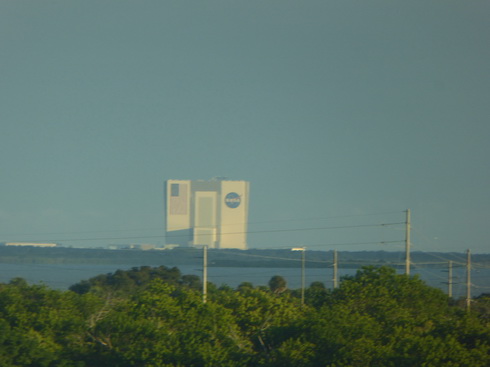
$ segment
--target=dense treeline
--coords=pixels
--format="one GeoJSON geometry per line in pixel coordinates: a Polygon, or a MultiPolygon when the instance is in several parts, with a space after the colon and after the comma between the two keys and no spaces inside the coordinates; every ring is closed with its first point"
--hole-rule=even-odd
{"type": "Polygon", "coordinates": [[[30,285],[21,279],[14,279],[8,284],[0,284],[0,366],[209,366],[292,366],[378,366],[452,366],[485,367],[490,365],[490,297],[482,296],[472,301],[472,311],[468,312],[438,289],[429,287],[416,277],[399,276],[392,268],[363,268],[355,276],[344,278],[338,290],[330,291],[320,283],[314,283],[305,291],[305,305],[301,306],[299,290],[289,291],[282,277],[271,278],[270,288],[244,283],[235,289],[209,285],[208,303],[203,303],[197,276],[183,276],[178,269],[141,267],[99,276],[75,285],[68,291],[58,291],[39,285],[30,285]]]}

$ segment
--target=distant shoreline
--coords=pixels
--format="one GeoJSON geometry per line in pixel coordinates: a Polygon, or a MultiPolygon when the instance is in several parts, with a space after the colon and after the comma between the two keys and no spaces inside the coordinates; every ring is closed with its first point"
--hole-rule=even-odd
{"type": "MultiPolygon", "coordinates": [[[[202,250],[193,248],[178,248],[171,250],[158,251],[154,250],[118,250],[83,248],[68,248],[64,247],[48,248],[0,246],[0,263],[12,264],[134,264],[154,266],[202,265],[202,250]]],[[[208,250],[208,267],[252,267],[279,268],[298,267],[300,260],[298,254],[287,249],[266,249],[234,250],[208,250]]],[[[370,265],[379,266],[404,267],[404,252],[372,251],[338,251],[338,268],[357,268],[370,265]]],[[[465,265],[466,255],[461,253],[412,252],[411,257],[411,262],[419,267],[446,267],[450,260],[455,267],[465,265]]],[[[333,251],[305,251],[306,266],[310,268],[320,268],[333,266],[333,251]]],[[[490,266],[490,254],[472,254],[472,266],[490,266]]]]}

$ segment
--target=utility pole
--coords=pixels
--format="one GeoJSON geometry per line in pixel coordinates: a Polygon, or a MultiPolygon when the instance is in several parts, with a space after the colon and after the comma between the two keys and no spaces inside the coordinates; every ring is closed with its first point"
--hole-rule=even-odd
{"type": "Polygon", "coordinates": [[[304,305],[305,293],[305,248],[303,248],[302,255],[302,269],[301,276],[302,280],[301,299],[301,303],[302,307],[304,305]]]}
{"type": "Polygon", "coordinates": [[[206,303],[207,301],[207,245],[204,245],[203,248],[203,281],[202,290],[203,294],[202,295],[203,299],[203,303],[206,303]]]}
{"type": "Polygon", "coordinates": [[[305,292],[305,252],[306,248],[305,247],[301,247],[299,248],[293,248],[292,251],[301,251],[302,253],[301,264],[301,306],[305,305],[304,304],[305,292]]]}
{"type": "Polygon", "coordinates": [[[405,274],[410,276],[410,228],[411,225],[410,220],[411,220],[410,215],[410,209],[406,209],[406,239],[405,243],[406,245],[405,274]]]}
{"type": "Polygon", "coordinates": [[[466,281],[467,292],[466,299],[466,308],[468,312],[470,310],[471,298],[471,256],[469,248],[467,251],[467,261],[466,268],[467,272],[466,281]]]}
{"type": "Polygon", "coordinates": [[[453,283],[452,270],[452,266],[453,262],[451,261],[449,261],[448,264],[448,295],[451,299],[452,295],[452,287],[453,283]]]}
{"type": "Polygon", "coordinates": [[[333,257],[334,255],[333,266],[333,287],[334,289],[338,287],[338,257],[337,250],[334,250],[333,257]]]}

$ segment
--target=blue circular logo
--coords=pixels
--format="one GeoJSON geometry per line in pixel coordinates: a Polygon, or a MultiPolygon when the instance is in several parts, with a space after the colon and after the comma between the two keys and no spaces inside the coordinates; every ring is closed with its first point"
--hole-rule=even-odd
{"type": "Polygon", "coordinates": [[[227,194],[225,198],[225,204],[230,208],[236,208],[240,205],[241,201],[241,197],[236,193],[235,192],[231,192],[227,194]]]}

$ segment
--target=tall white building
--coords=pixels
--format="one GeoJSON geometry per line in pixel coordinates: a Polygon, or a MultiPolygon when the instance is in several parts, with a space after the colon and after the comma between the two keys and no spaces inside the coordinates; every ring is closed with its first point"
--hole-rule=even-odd
{"type": "Polygon", "coordinates": [[[181,246],[202,246],[206,245],[210,248],[223,248],[246,249],[247,245],[249,182],[245,181],[216,180],[207,181],[175,180],[169,180],[165,181],[166,239],[166,244],[177,244],[181,246]]]}

